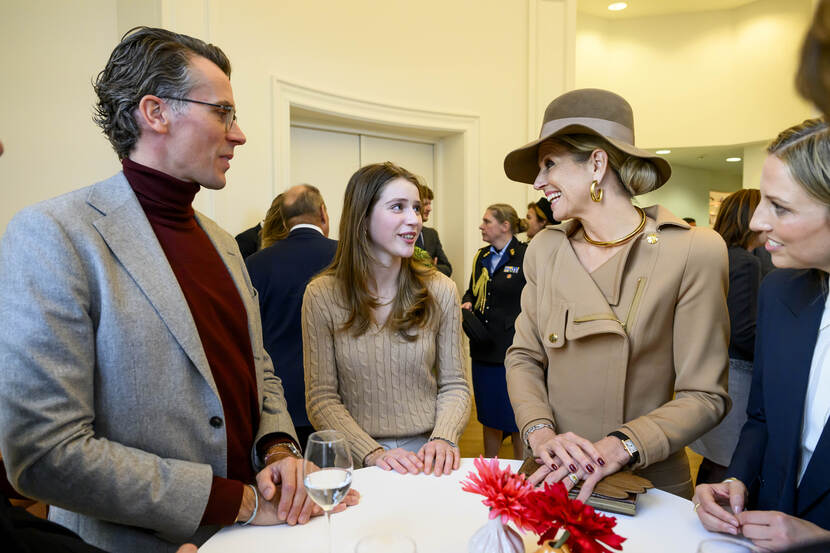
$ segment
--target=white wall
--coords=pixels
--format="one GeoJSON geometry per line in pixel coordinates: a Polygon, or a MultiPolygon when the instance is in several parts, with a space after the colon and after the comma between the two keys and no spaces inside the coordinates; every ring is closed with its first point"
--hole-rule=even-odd
{"type": "Polygon", "coordinates": [[[748,143],[771,139],[781,130],[810,116],[810,106],[796,95],[793,84],[800,44],[812,15],[812,0],[760,0],[732,10],[612,20],[579,14],[577,30],[576,87],[600,87],[618,92],[633,105],[638,145],[642,147],[676,147],[748,143]]]}
{"type": "Polygon", "coordinates": [[[743,169],[742,188],[754,188],[758,189],[760,186],[760,180],[763,164],[767,156],[766,150],[770,141],[761,142],[744,146],[743,157],[743,169]]]}
{"type": "MultiPolygon", "coordinates": [[[[236,150],[226,189],[212,195],[202,191],[197,197],[197,207],[208,212],[230,232],[238,232],[257,221],[272,200],[273,150],[272,78],[276,78],[362,100],[439,112],[475,114],[480,120],[476,214],[492,202],[507,202],[520,207],[525,204],[526,186],[505,180],[502,165],[505,154],[538,133],[537,105],[564,91],[573,68],[573,25],[576,0],[484,0],[400,2],[309,0],[303,2],[259,0],[86,0],[71,3],[60,0],[5,0],[0,26],[0,59],[9,78],[0,109],[0,137],[8,148],[0,163],[3,194],[0,210],[0,230],[4,229],[12,213],[33,202],[105,178],[118,169],[116,157],[89,118],[94,99],[90,83],[125,30],[137,24],[162,25],[203,38],[222,47],[233,63],[232,82],[241,126],[249,142],[236,150]]],[[[438,199],[445,207],[460,210],[462,206],[438,199]]],[[[447,197],[457,201],[458,191],[443,190],[447,197]]]]}
{"type": "Polygon", "coordinates": [[[65,2],[50,0],[4,0],[0,12],[0,66],[3,72],[0,96],[0,138],[6,150],[0,160],[0,234],[14,213],[24,206],[92,183],[114,173],[121,166],[109,144],[92,121],[94,94],[90,83],[104,65],[118,37],[116,29],[116,4],[110,0],[85,0],[81,2],[65,2]]]}
{"type": "Polygon", "coordinates": [[[709,227],[709,191],[732,192],[740,189],[742,184],[741,176],[718,171],[700,170],[674,164],[672,168],[672,175],[669,181],[656,191],[637,197],[637,204],[644,207],[655,204],[661,204],[679,218],[688,217],[694,218],[699,226],[709,227]]]}

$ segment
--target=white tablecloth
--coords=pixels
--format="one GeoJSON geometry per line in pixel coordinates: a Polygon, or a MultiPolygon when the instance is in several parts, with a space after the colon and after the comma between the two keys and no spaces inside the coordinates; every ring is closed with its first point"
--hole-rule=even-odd
{"type": "MultiPolygon", "coordinates": [[[[352,553],[359,539],[372,533],[398,533],[408,535],[415,540],[418,553],[466,553],[469,537],[488,521],[488,510],[482,503],[482,496],[462,491],[460,483],[474,468],[472,459],[463,459],[459,470],[447,476],[403,475],[374,468],[355,470],[353,477],[353,487],[361,492],[361,503],[331,517],[335,553],[352,553]]],[[[640,497],[636,516],[617,515],[616,532],[627,539],[622,546],[625,553],[695,553],[700,540],[716,536],[703,529],[693,511],[691,502],[660,490],[652,490],[640,497]]],[[[199,549],[200,553],[325,553],[327,549],[327,533],[325,517],[317,517],[304,526],[244,527],[237,526],[225,528],[214,536],[199,549]]],[[[537,536],[528,532],[524,537],[527,552],[535,551],[537,536]]],[[[516,461],[504,461],[517,469],[520,463],[516,461]]]]}

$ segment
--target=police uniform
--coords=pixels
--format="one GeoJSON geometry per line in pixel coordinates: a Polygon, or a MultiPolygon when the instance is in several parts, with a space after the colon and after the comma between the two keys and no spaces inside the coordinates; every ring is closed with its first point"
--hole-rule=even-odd
{"type": "Polygon", "coordinates": [[[514,235],[494,270],[490,271],[491,246],[486,246],[477,251],[469,287],[461,301],[473,303],[473,313],[487,330],[487,339],[470,335],[470,352],[472,360],[473,382],[478,420],[485,426],[511,432],[518,432],[507,392],[504,363],[506,351],[513,341],[515,320],[521,310],[520,298],[525,282],[522,264],[527,245],[521,242],[514,235]]]}

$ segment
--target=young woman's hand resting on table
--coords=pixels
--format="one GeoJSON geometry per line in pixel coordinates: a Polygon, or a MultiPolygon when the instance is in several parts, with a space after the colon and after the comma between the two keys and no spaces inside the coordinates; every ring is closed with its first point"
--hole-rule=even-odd
{"type": "Polygon", "coordinates": [[[417,474],[422,472],[439,476],[443,474],[449,474],[460,467],[460,450],[442,439],[435,439],[428,442],[416,453],[400,448],[387,450],[379,449],[369,454],[366,458],[365,466],[376,466],[384,470],[394,470],[402,474],[417,474]]]}

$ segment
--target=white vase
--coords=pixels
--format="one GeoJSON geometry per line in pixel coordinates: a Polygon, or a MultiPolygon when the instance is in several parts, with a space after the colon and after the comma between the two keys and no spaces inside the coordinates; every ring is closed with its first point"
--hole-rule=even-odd
{"type": "Polygon", "coordinates": [[[525,551],[523,540],[518,533],[512,528],[501,523],[500,517],[489,520],[486,524],[473,534],[468,543],[468,553],[524,553],[525,551]]]}

